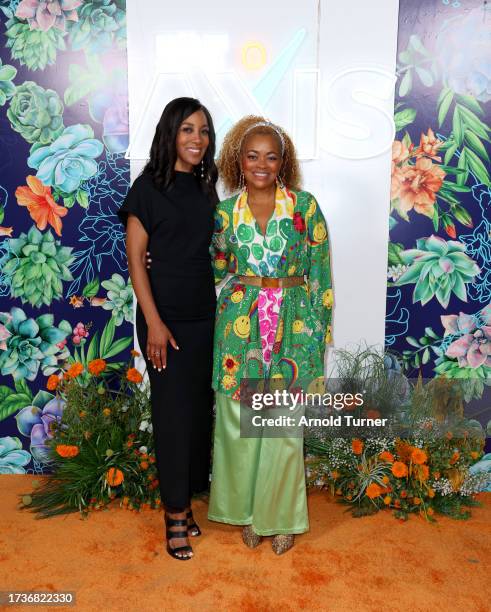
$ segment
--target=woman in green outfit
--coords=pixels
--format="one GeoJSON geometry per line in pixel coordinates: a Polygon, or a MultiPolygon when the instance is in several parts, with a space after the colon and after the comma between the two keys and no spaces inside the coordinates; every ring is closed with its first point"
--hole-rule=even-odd
{"type": "Polygon", "coordinates": [[[215,229],[212,248],[216,282],[223,280],[229,271],[233,274],[221,291],[218,302],[215,332],[213,386],[216,392],[216,417],[214,437],[213,466],[208,518],[212,520],[244,526],[243,539],[251,548],[259,544],[262,536],[273,535],[273,549],[278,555],[292,547],[295,534],[309,531],[302,437],[240,437],[240,385],[242,379],[284,379],[286,383],[324,376],[325,345],[331,342],[331,323],[333,300],[328,234],[324,217],[314,197],[299,187],[299,168],[292,142],[282,129],[260,117],[251,116],[238,121],[225,138],[218,163],[224,186],[235,195],[219,203],[215,215],[215,229]]]}

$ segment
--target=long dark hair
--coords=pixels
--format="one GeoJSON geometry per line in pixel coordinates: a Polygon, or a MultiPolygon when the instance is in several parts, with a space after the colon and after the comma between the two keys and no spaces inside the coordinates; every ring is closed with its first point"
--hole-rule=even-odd
{"type": "Polygon", "coordinates": [[[204,178],[201,178],[201,163],[197,168],[196,174],[200,180],[203,190],[214,203],[218,202],[218,196],[216,190],[216,184],[218,177],[218,173],[214,158],[216,138],[212,118],[206,107],[197,99],[186,97],[182,97],[171,100],[165,107],[156,128],[150,151],[150,158],[142,172],[150,174],[156,187],[160,189],[168,189],[173,182],[175,177],[174,167],[177,159],[176,142],[177,133],[182,122],[194,113],[201,110],[205,114],[209,129],[209,143],[203,159],[204,167],[204,178]]]}

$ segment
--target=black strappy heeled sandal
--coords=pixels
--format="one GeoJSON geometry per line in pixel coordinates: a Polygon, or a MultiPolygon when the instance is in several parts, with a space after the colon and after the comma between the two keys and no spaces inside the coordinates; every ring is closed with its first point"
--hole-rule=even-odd
{"type": "Polygon", "coordinates": [[[179,531],[171,531],[171,527],[187,527],[187,519],[173,519],[165,512],[166,535],[167,541],[166,549],[169,555],[178,560],[189,560],[193,556],[188,554],[193,552],[193,548],[189,545],[173,548],[169,545],[169,540],[177,538],[188,538],[188,529],[179,531]],[[188,553],[186,556],[177,554],[178,553],[188,553]]]}
{"type": "Polygon", "coordinates": [[[200,536],[202,533],[199,527],[194,520],[192,510],[190,509],[187,513],[186,518],[187,522],[190,518],[192,520],[192,524],[187,523],[188,534],[194,537],[200,536]]]}

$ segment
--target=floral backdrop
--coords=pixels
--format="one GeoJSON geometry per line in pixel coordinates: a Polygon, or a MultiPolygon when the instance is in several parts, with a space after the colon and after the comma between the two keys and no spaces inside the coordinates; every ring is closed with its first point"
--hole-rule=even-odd
{"type": "Polygon", "coordinates": [[[386,346],[401,354],[404,370],[411,375],[419,373],[428,378],[443,374],[462,379],[467,400],[477,402],[473,409],[476,414],[482,413],[478,400],[489,405],[491,376],[491,204],[489,164],[491,104],[491,5],[477,0],[402,0],[400,4],[395,107],[396,138],[393,144],[386,333],[386,346]]]}
{"type": "Polygon", "coordinates": [[[71,364],[101,358],[108,360],[109,370],[128,357],[133,340],[132,321],[132,291],[128,281],[123,229],[115,215],[129,187],[129,162],[123,157],[128,145],[128,131],[125,0],[0,0],[0,12],[0,266],[0,473],[49,473],[45,444],[64,409],[64,402],[56,398],[49,380],[71,364]]]}

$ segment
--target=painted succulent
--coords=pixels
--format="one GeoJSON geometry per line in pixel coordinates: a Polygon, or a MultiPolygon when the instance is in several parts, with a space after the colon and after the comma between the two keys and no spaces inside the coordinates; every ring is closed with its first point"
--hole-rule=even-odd
{"type": "Polygon", "coordinates": [[[16,418],[18,429],[22,435],[30,437],[30,451],[35,460],[41,463],[45,463],[50,461],[50,453],[49,448],[46,442],[54,437],[54,428],[60,424],[66,402],[62,399],[44,391],[40,391],[34,398],[31,405],[26,406],[19,411],[15,418],[16,418]]]}
{"type": "Polygon", "coordinates": [[[49,144],[59,136],[63,130],[63,105],[57,93],[53,90],[44,88],[31,81],[27,81],[16,88],[15,94],[11,100],[7,115],[13,129],[21,134],[24,139],[30,143],[38,142],[43,145],[49,144]]]}
{"type": "Polygon", "coordinates": [[[63,287],[62,281],[74,280],[68,266],[74,261],[71,247],[61,246],[60,241],[55,239],[50,230],[42,234],[34,225],[27,234],[23,233],[17,238],[10,239],[8,250],[0,261],[3,274],[9,279],[12,298],[20,298],[24,304],[28,302],[31,306],[39,308],[43,304],[50,306],[54,299],[61,299],[63,287]]]}
{"type": "Polygon", "coordinates": [[[65,32],[66,21],[78,21],[77,8],[82,5],[83,0],[21,0],[14,15],[20,19],[26,19],[31,29],[41,30],[45,32],[54,27],[65,32]]]}
{"type": "Polygon", "coordinates": [[[31,460],[31,455],[26,451],[22,449],[22,444],[18,437],[7,436],[0,438],[0,474],[25,474],[25,470],[24,466],[28,464],[31,460]]]}
{"type": "Polygon", "coordinates": [[[121,40],[126,37],[125,0],[93,0],[85,2],[78,12],[79,20],[70,26],[70,38],[73,50],[79,50],[83,49],[95,54],[109,49],[112,45],[114,40],[121,40]]]}
{"type": "Polygon", "coordinates": [[[99,140],[95,139],[93,130],[90,125],[77,124],[65,128],[61,134],[50,145],[44,146],[37,143],[32,146],[30,155],[27,162],[30,167],[37,170],[36,176],[46,185],[54,187],[67,194],[71,194],[79,189],[81,182],[88,179],[96,174],[98,170],[98,166],[95,160],[103,151],[103,145],[99,140]]]}
{"type": "MultiPolygon", "coordinates": [[[[29,24],[12,16],[6,23],[6,30],[5,35],[7,39],[6,46],[11,49],[11,57],[32,70],[45,69],[46,66],[54,64],[56,60],[56,55],[58,50],[65,50],[64,33],[55,27],[46,32],[39,30],[31,30],[29,24]]],[[[4,9],[5,12],[9,13],[8,9],[4,9]]]]}
{"type": "Polygon", "coordinates": [[[124,320],[131,323],[133,320],[133,293],[131,280],[125,281],[121,275],[114,273],[110,280],[102,281],[101,285],[108,290],[107,297],[107,301],[103,303],[102,307],[107,310],[112,310],[112,315],[115,319],[115,324],[118,326],[122,324],[124,320]]]}
{"type": "Polygon", "coordinates": [[[54,318],[52,314],[44,314],[36,318],[28,318],[22,309],[14,307],[9,312],[0,312],[0,333],[4,339],[0,348],[0,373],[5,376],[12,375],[15,380],[26,379],[30,381],[35,380],[40,367],[44,375],[48,376],[60,370],[59,362],[69,358],[69,350],[65,347],[61,348],[57,345],[62,342],[71,333],[71,325],[66,321],[62,321],[58,326],[54,326],[54,318]]]}
{"type": "Polygon", "coordinates": [[[463,301],[467,301],[466,283],[473,281],[474,277],[480,273],[480,269],[477,265],[465,252],[465,245],[457,241],[447,241],[437,236],[433,235],[427,238],[417,239],[417,248],[400,251],[400,256],[404,264],[409,264],[409,269],[395,282],[398,286],[415,283],[413,295],[413,302],[420,301],[423,306],[435,296],[443,308],[447,307],[452,293],[463,301]]]}
{"type": "Polygon", "coordinates": [[[2,65],[2,61],[0,57],[0,106],[4,105],[8,99],[12,98],[15,93],[16,88],[12,81],[16,77],[17,71],[15,67],[10,65],[2,65]]]}
{"type": "Polygon", "coordinates": [[[450,334],[458,336],[446,349],[445,354],[447,357],[456,358],[460,367],[469,367],[474,369],[480,366],[485,366],[491,370],[491,304],[480,312],[483,320],[483,325],[478,325],[477,318],[471,315],[467,315],[461,312],[459,315],[449,315],[441,317],[442,323],[445,329],[445,335],[450,334]]]}

